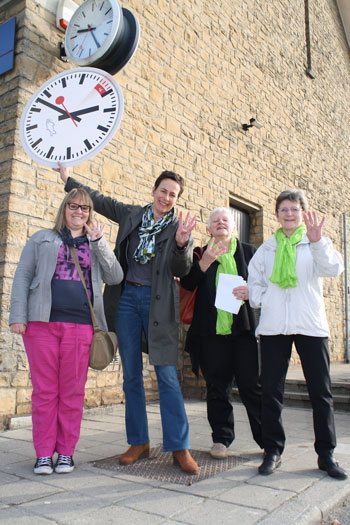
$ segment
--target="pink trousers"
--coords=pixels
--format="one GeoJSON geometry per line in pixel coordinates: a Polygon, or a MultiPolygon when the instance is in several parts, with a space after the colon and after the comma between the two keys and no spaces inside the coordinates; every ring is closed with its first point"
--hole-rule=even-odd
{"type": "Polygon", "coordinates": [[[29,322],[23,339],[29,363],[33,390],[32,395],[32,412],[33,442],[37,457],[52,456],[55,452],[66,455],[73,455],[79,437],[83,411],[84,391],[87,376],[90,346],[93,334],[93,327],[89,325],[61,322],[29,322]]]}

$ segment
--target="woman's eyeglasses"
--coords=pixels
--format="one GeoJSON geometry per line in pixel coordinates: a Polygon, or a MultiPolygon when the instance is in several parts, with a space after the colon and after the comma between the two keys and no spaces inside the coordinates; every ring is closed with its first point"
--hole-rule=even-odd
{"type": "Polygon", "coordinates": [[[88,205],[80,205],[76,203],[67,203],[68,208],[72,211],[76,211],[80,208],[82,212],[87,213],[90,211],[91,207],[88,205]]]}
{"type": "Polygon", "coordinates": [[[301,208],[296,207],[293,207],[289,208],[280,208],[278,211],[285,214],[289,212],[296,213],[300,212],[301,210],[301,208]]]}

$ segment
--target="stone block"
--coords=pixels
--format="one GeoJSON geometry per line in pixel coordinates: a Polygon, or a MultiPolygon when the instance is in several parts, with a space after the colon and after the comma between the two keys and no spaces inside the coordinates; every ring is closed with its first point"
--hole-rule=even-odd
{"type": "Polygon", "coordinates": [[[11,415],[15,413],[16,407],[16,389],[14,388],[0,388],[0,415],[11,415]]]}
{"type": "Polygon", "coordinates": [[[101,390],[99,389],[94,388],[92,389],[85,389],[85,396],[84,405],[89,408],[91,408],[96,407],[101,405],[101,390]]]}
{"type": "Polygon", "coordinates": [[[31,402],[32,389],[30,388],[17,388],[17,406],[19,406],[23,404],[27,404],[31,402]]]}

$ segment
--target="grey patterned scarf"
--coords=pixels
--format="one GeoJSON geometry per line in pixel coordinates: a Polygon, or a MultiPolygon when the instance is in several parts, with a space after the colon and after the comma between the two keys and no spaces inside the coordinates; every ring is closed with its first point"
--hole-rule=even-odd
{"type": "Polygon", "coordinates": [[[152,204],[148,204],[142,217],[142,221],[139,232],[140,241],[133,256],[135,261],[141,264],[147,264],[155,255],[155,236],[167,227],[172,222],[174,215],[174,209],[171,210],[155,222],[153,214],[153,209],[152,204]]]}

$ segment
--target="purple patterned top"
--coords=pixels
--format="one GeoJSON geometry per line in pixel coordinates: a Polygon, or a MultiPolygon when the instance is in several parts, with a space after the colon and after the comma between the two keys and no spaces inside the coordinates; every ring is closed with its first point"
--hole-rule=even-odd
{"type": "MultiPolygon", "coordinates": [[[[58,252],[56,267],[51,283],[52,301],[50,319],[51,322],[68,322],[80,324],[92,324],[89,306],[85,290],[83,286],[78,272],[69,251],[69,247],[62,242],[58,252]]],[[[91,257],[89,244],[87,240],[76,248],[76,252],[91,300],[93,303],[91,276],[91,257]]]]}
{"type": "MultiPolygon", "coordinates": [[[[69,247],[62,243],[59,249],[57,260],[56,268],[53,279],[68,280],[80,281],[81,280],[73,260],[69,251],[69,247]]],[[[90,273],[91,267],[91,258],[89,244],[87,242],[80,245],[76,250],[78,259],[91,300],[92,293],[92,289],[90,273]]]]}

